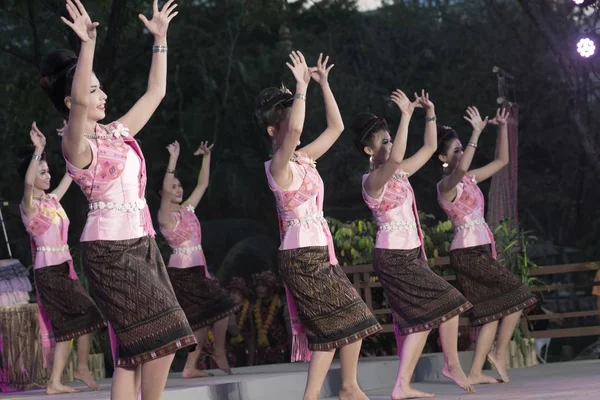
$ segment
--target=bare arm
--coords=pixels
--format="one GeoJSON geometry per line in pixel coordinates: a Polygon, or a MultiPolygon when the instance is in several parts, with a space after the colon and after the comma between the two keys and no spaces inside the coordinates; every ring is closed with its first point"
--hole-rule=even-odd
{"type": "Polygon", "coordinates": [[[465,149],[462,157],[454,171],[443,179],[439,185],[440,191],[444,199],[450,201],[455,197],[456,187],[460,182],[469,169],[471,163],[473,158],[479,137],[481,133],[487,124],[489,118],[482,119],[476,107],[467,107],[467,114],[464,118],[472,124],[473,130],[471,137],[465,149]]]}
{"type": "Polygon", "coordinates": [[[306,103],[306,93],[310,77],[310,73],[303,55],[299,52],[294,51],[289,56],[293,64],[286,63],[296,78],[296,94],[290,112],[288,131],[284,133],[281,145],[276,150],[270,165],[270,172],[277,184],[283,188],[287,188],[291,182],[291,172],[289,168],[289,161],[293,154],[299,142],[303,129],[305,117],[306,103]],[[304,96],[304,99],[297,97],[304,96]]]}
{"type": "Polygon", "coordinates": [[[24,184],[24,193],[21,202],[21,207],[26,216],[30,219],[37,211],[37,207],[33,200],[34,185],[36,177],[37,176],[41,158],[46,144],[46,140],[43,134],[37,127],[36,123],[33,121],[30,133],[30,137],[35,149],[33,155],[26,172],[24,184]]]}
{"type": "Polygon", "coordinates": [[[169,23],[178,13],[173,10],[178,6],[173,0],[169,0],[160,11],[158,7],[158,0],[153,0],[153,15],[150,21],[142,14],[138,16],[148,30],[154,37],[154,42],[152,60],[149,76],[147,89],[144,94],[124,116],[119,119],[128,129],[131,135],[135,136],[145,125],[159,106],[166,93],[167,65],[167,34],[169,23]]]}
{"type": "Polygon", "coordinates": [[[309,158],[316,160],[326,153],[337,140],[343,131],[344,127],[343,121],[334,96],[328,82],[328,73],[334,67],[334,63],[327,67],[328,55],[323,62],[321,53],[317,62],[317,67],[311,70],[311,77],[321,85],[325,106],[327,123],[327,127],[318,138],[300,150],[308,155],[309,158]]]}
{"type": "Polygon", "coordinates": [[[90,91],[94,55],[96,40],[96,27],[100,24],[92,22],[84,7],[79,0],[67,0],[67,10],[73,22],[61,17],[64,23],[74,31],[81,40],[81,46],[72,84],[70,100],[70,109],[68,122],[63,134],[62,147],[65,156],[75,167],[82,168],[91,163],[92,156],[89,143],[85,137],[90,91]]]}
{"type": "Polygon", "coordinates": [[[489,178],[498,172],[508,164],[509,160],[508,135],[507,121],[509,113],[507,109],[499,109],[497,112],[496,117],[489,121],[490,123],[498,126],[499,141],[495,159],[483,167],[470,171],[469,174],[473,176],[477,182],[481,182],[489,178]]]}
{"type": "Polygon", "coordinates": [[[67,171],[65,173],[59,184],[52,192],[57,198],[59,202],[63,197],[67,191],[71,184],[73,180],[72,179],[69,175],[67,171]]]}
{"type": "Polygon", "coordinates": [[[202,142],[200,146],[194,155],[203,155],[202,164],[198,178],[197,184],[190,196],[184,203],[193,207],[196,208],[201,200],[209,184],[211,152],[214,145],[215,144],[208,146],[208,142],[202,142]]]}
{"type": "Polygon", "coordinates": [[[370,197],[378,198],[385,185],[397,170],[402,162],[405,155],[409,125],[416,103],[411,103],[407,96],[398,89],[391,94],[392,101],[397,104],[402,114],[399,126],[392,147],[389,159],[379,168],[370,173],[365,182],[365,190],[370,197]]]}
{"type": "Polygon", "coordinates": [[[175,228],[176,221],[171,212],[171,206],[173,191],[174,176],[178,158],[180,151],[179,143],[176,141],[167,146],[170,156],[166,172],[163,180],[160,207],[158,213],[158,221],[161,228],[167,231],[170,231],[175,228]]]}

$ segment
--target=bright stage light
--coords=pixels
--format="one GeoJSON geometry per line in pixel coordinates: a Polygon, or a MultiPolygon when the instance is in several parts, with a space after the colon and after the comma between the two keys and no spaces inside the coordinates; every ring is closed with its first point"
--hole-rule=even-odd
{"type": "Polygon", "coordinates": [[[573,3],[578,6],[585,7],[589,6],[595,3],[597,1],[595,0],[572,0],[573,3]]]}
{"type": "Polygon", "coordinates": [[[586,37],[581,39],[577,42],[577,51],[581,57],[588,58],[593,57],[596,53],[596,45],[594,41],[590,37],[586,37]]]}

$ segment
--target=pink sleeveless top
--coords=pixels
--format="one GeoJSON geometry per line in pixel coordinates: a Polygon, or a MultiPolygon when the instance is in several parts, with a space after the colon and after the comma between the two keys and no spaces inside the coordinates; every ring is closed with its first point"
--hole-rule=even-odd
{"type": "Polygon", "coordinates": [[[368,195],[364,188],[364,184],[370,173],[363,175],[362,184],[362,194],[364,200],[373,213],[377,223],[378,231],[376,237],[376,248],[409,250],[419,247],[423,244],[414,193],[409,181],[407,173],[401,170],[397,170],[384,187],[381,196],[376,199],[368,195]]]}
{"type": "Polygon", "coordinates": [[[110,240],[121,240],[134,239],[147,235],[154,236],[155,232],[144,196],[147,178],[144,157],[138,144],[129,134],[128,129],[118,122],[114,122],[108,125],[96,125],[94,140],[88,140],[92,153],[93,160],[87,169],[78,169],[67,160],[68,173],[81,188],[90,203],[86,224],[81,235],[81,241],[110,240]]]}
{"type": "Polygon", "coordinates": [[[451,250],[488,244],[492,245],[492,254],[496,257],[493,234],[486,222],[484,216],[484,197],[476,182],[475,178],[466,173],[462,180],[456,187],[456,196],[453,202],[445,200],[442,196],[439,187],[440,183],[437,184],[438,202],[448,216],[454,227],[454,237],[451,246],[451,250]]]}
{"type": "Polygon", "coordinates": [[[68,236],[69,220],[64,210],[54,194],[45,194],[39,199],[33,199],[39,210],[29,219],[21,208],[21,217],[27,231],[30,234],[32,242],[32,251],[34,262],[34,269],[57,265],[72,260],[68,244],[68,236]]]}
{"type": "Polygon", "coordinates": [[[276,183],[269,170],[271,160],[264,163],[269,186],[275,196],[280,226],[281,241],[280,250],[284,250],[315,246],[328,246],[330,263],[335,266],[338,262],[335,254],[332,237],[327,222],[323,216],[324,187],[323,182],[315,166],[315,162],[309,159],[306,154],[297,152],[290,161],[290,166],[292,173],[292,182],[287,189],[283,189],[276,183]]]}
{"type": "Polygon", "coordinates": [[[201,245],[201,226],[192,206],[189,205],[180,207],[180,209],[171,213],[176,220],[176,225],[172,230],[168,231],[162,228],[159,229],[173,250],[173,253],[169,259],[168,267],[179,268],[186,268],[198,266],[204,266],[207,274],[206,261],[201,245]]]}

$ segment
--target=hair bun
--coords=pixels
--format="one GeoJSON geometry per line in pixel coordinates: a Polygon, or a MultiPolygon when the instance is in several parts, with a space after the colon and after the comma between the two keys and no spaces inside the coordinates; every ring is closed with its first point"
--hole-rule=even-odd
{"type": "Polygon", "coordinates": [[[55,76],[74,65],[77,61],[77,55],[72,50],[66,49],[55,49],[48,53],[42,60],[40,67],[40,73],[42,77],[50,77],[55,76]]]}

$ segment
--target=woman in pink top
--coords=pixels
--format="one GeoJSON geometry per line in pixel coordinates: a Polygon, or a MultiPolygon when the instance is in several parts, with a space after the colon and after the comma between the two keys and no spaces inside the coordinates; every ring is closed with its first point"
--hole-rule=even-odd
{"type": "Polygon", "coordinates": [[[474,306],[469,317],[473,326],[482,326],[477,341],[475,354],[469,376],[473,383],[494,383],[498,380],[481,373],[487,355],[496,368],[503,382],[508,382],[505,360],[506,353],[510,339],[523,311],[532,308],[537,301],[536,297],[509,271],[497,262],[493,234],[484,219],[484,197],[477,184],[488,179],[507,165],[509,158],[507,125],[509,114],[506,109],[498,110],[494,119],[482,119],[476,107],[469,107],[465,118],[473,126],[473,132],[467,145],[464,149],[454,130],[444,126],[438,145],[438,158],[442,162],[444,177],[437,185],[439,203],[452,222],[455,231],[450,253],[450,259],[457,278],[457,287],[474,306]],[[496,159],[485,166],[474,170],[469,170],[480,134],[488,123],[498,125],[499,139],[496,159]],[[495,337],[497,342],[492,350],[495,337]]]}
{"type": "Polygon", "coordinates": [[[370,159],[370,171],[363,176],[363,198],[376,218],[378,229],[373,260],[373,267],[384,289],[393,317],[400,361],[397,379],[392,395],[392,399],[431,397],[435,395],[414,389],[410,384],[413,373],[429,334],[433,328],[439,327],[442,346],[445,356],[445,363],[442,373],[469,393],[474,391],[461,367],[457,351],[457,343],[459,315],[473,306],[450,284],[431,270],[427,262],[414,193],[408,178],[418,171],[433,155],[437,147],[437,134],[434,105],[423,91],[412,103],[400,89],[391,94],[391,100],[399,107],[402,116],[393,146],[385,119],[370,113],[361,113],[356,116],[352,125],[359,151],[370,159]],[[426,108],[426,122],[423,146],[410,158],[404,158],[407,141],[409,122],[416,107],[426,108]]]}
{"type": "Polygon", "coordinates": [[[97,122],[105,118],[106,95],[92,70],[98,22],[94,24],[79,0],[67,0],[67,10],[71,19],[61,18],[81,40],[79,57],[67,50],[55,50],[46,56],[41,64],[42,85],[59,112],[69,118],[63,135],[62,148],[70,174],[85,194],[89,203],[89,214],[81,237],[82,249],[82,262],[97,304],[109,322],[115,365],[111,393],[112,399],[134,399],[140,385],[143,400],[161,399],[170,367],[176,350],[197,344],[192,331],[174,293],[159,249],[155,241],[151,217],[145,200],[146,170],[144,157],[134,137],[145,125],[160,103],[166,92],[167,56],[166,36],[169,23],[176,14],[174,0],[169,0],[160,11],[156,0],[153,3],[153,18],[149,21],[140,13],[140,18],[149,32],[155,37],[147,91],[124,116],[109,125],[102,125],[97,122]]]}
{"type": "Polygon", "coordinates": [[[317,399],[336,349],[340,348],[342,375],[340,398],[368,399],[359,388],[356,377],[358,356],[363,338],[382,329],[338,265],[329,228],[323,216],[323,182],[315,166],[317,160],[333,145],[344,129],[342,119],[328,81],[328,74],[333,65],[327,66],[328,57],[319,56],[316,67],[309,68],[302,54],[295,51],[290,54],[291,63],[287,63],[297,81],[295,96],[285,89],[269,88],[262,90],[256,99],[255,118],[262,133],[266,135],[273,148],[273,159],[264,163],[269,185],[275,196],[280,225],[281,241],[279,256],[279,272],[285,284],[293,335],[292,361],[310,361],[308,376],[304,399],[317,399]],[[296,151],[304,125],[307,89],[311,77],[320,84],[325,102],[327,129],[312,142],[296,151]]]}
{"type": "MultiPolygon", "coordinates": [[[[239,308],[225,289],[220,286],[219,281],[210,277],[201,244],[201,227],[194,211],[204,195],[209,183],[210,158],[212,147],[203,142],[194,155],[203,155],[202,165],[196,186],[187,200],[183,201],[183,190],[179,179],[175,176],[176,166],[180,151],[179,142],[174,142],[167,147],[170,156],[161,191],[161,204],[158,214],[159,228],[174,252],[170,257],[167,269],[176,297],[184,312],[199,344],[204,344],[208,333],[208,328],[212,326],[214,338],[213,358],[220,369],[231,374],[227,358],[225,342],[229,316],[235,313],[239,308]]],[[[211,376],[198,368],[198,360],[203,348],[199,345],[195,350],[188,353],[187,361],[182,374],[184,378],[211,376]]]]}
{"type": "Polygon", "coordinates": [[[88,356],[94,332],[106,326],[104,319],[98,308],[78,279],[67,243],[69,219],[59,202],[73,181],[66,173],[56,189],[47,195],[45,191],[50,188],[50,173],[44,154],[46,139],[34,122],[30,134],[33,147],[24,150],[24,159],[19,170],[25,182],[23,198],[20,205],[22,220],[31,238],[34,275],[39,308],[40,334],[42,339],[43,365],[52,364],[52,370],[46,394],[70,393],[78,391],[61,383],[61,378],[68,359],[71,340],[77,338],[77,348],[78,362],[74,377],[84,382],[92,389],[99,389],[88,368],[88,356]]]}

